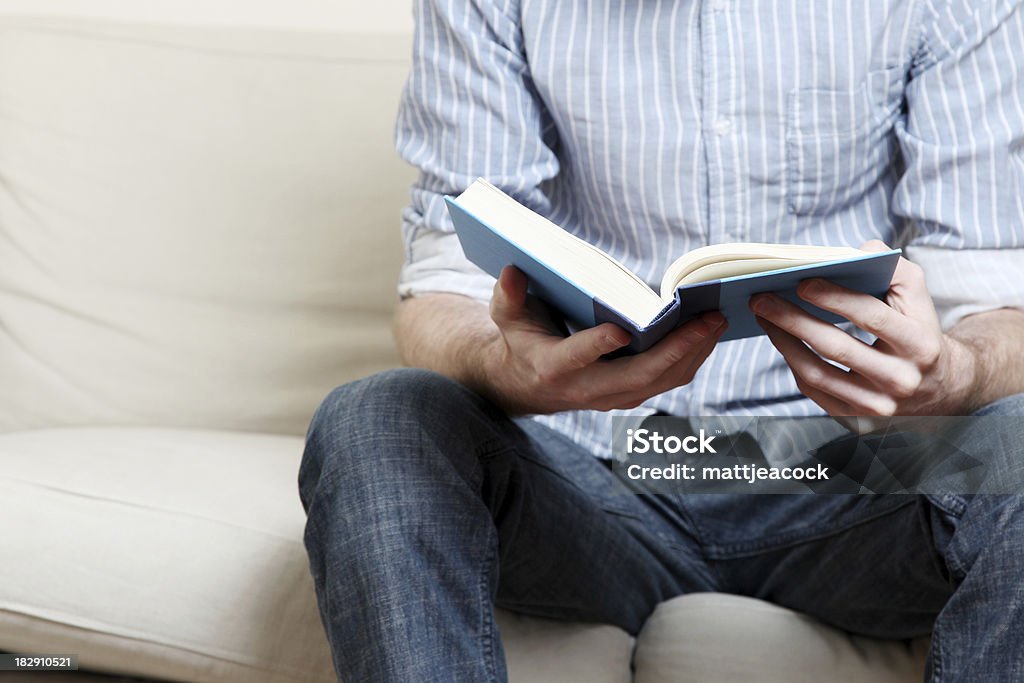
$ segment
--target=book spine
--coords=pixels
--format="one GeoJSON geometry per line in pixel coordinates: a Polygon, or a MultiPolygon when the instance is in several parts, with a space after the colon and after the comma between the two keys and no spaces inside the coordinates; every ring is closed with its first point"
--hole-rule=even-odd
{"type": "Polygon", "coordinates": [[[593,302],[595,325],[607,322],[613,323],[629,332],[632,338],[630,344],[617,355],[626,355],[646,351],[677,326],[679,317],[679,302],[678,298],[674,300],[664,308],[654,321],[645,327],[641,327],[604,303],[596,297],[593,302]]]}

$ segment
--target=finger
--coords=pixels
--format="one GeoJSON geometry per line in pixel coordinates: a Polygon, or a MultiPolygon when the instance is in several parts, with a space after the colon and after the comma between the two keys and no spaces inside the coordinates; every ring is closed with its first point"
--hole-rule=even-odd
{"type": "Polygon", "coordinates": [[[891,304],[907,316],[934,326],[938,326],[938,320],[931,295],[928,289],[924,271],[919,265],[904,258],[900,258],[891,281],[888,299],[891,304]]]}
{"type": "Polygon", "coordinates": [[[761,317],[756,320],[765,331],[770,340],[783,356],[790,368],[801,391],[823,406],[836,400],[856,410],[855,415],[870,414],[891,415],[897,410],[894,398],[876,390],[857,377],[830,364],[818,357],[799,339],[761,317]]]}
{"type": "MultiPolygon", "coordinates": [[[[924,272],[921,267],[905,258],[900,257],[890,284],[890,291],[904,287],[909,288],[905,294],[917,304],[926,308],[933,308],[933,303],[925,282],[924,272]]],[[[870,240],[859,247],[862,251],[875,252],[887,251],[892,248],[879,240],[870,240]]]]}
{"type": "Polygon", "coordinates": [[[553,374],[580,370],[596,362],[605,355],[622,348],[631,342],[631,337],[628,332],[611,323],[604,323],[595,327],[583,330],[561,340],[555,345],[552,360],[553,365],[550,369],[553,374]]]}
{"type": "Polygon", "coordinates": [[[758,315],[812,347],[819,355],[836,362],[866,377],[881,387],[894,388],[901,386],[894,378],[901,378],[906,372],[908,364],[899,358],[885,354],[833,325],[814,317],[788,301],[773,295],[759,295],[752,304],[758,315]]]}
{"type": "Polygon", "coordinates": [[[694,378],[696,374],[714,350],[727,329],[727,325],[722,325],[706,339],[691,353],[687,362],[677,364],[661,375],[650,388],[653,396],[690,383],[694,378]]]}
{"type": "Polygon", "coordinates": [[[490,314],[492,319],[504,335],[523,333],[561,339],[565,337],[564,327],[553,316],[553,311],[542,302],[529,294],[527,276],[514,267],[508,265],[502,271],[495,285],[491,301],[490,314]]]}
{"type": "Polygon", "coordinates": [[[705,341],[712,337],[726,322],[719,312],[714,312],[688,322],[672,332],[647,351],[628,358],[618,359],[606,364],[589,378],[589,389],[593,396],[610,396],[618,394],[644,394],[649,397],[661,392],[652,391],[653,385],[670,369],[687,363],[700,352],[705,341]]]}
{"type": "Polygon", "coordinates": [[[636,407],[648,399],[670,390],[689,383],[704,362],[713,351],[721,337],[725,332],[728,326],[722,326],[713,334],[702,342],[690,356],[688,361],[678,364],[658,378],[653,383],[647,384],[640,389],[618,393],[606,397],[597,402],[595,408],[602,410],[632,408],[636,407]]]}
{"type": "Polygon", "coordinates": [[[713,346],[720,332],[724,331],[726,321],[720,313],[714,312],[702,316],[679,327],[646,352],[628,359],[621,370],[644,380],[644,385],[649,386],[668,373],[684,371],[690,366],[692,361],[704,352],[710,353],[708,342],[713,346]]]}
{"type": "Polygon", "coordinates": [[[900,355],[908,355],[918,352],[924,331],[920,324],[910,317],[872,296],[851,290],[823,279],[812,279],[802,282],[797,289],[798,295],[803,299],[819,307],[844,317],[862,329],[885,341],[900,355]]]}

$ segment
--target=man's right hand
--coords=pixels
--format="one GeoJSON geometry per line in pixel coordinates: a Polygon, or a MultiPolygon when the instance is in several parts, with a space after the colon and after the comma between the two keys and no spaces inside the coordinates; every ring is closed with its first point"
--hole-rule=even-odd
{"type": "Polygon", "coordinates": [[[726,328],[724,317],[718,312],[708,313],[676,329],[647,351],[637,355],[610,360],[602,357],[627,345],[631,338],[626,331],[609,322],[565,337],[540,315],[527,306],[527,277],[517,269],[506,266],[495,286],[490,313],[500,333],[479,350],[478,389],[510,414],[543,414],[575,409],[605,410],[636,407],[649,398],[690,382],[701,365],[710,354],[726,328]]]}

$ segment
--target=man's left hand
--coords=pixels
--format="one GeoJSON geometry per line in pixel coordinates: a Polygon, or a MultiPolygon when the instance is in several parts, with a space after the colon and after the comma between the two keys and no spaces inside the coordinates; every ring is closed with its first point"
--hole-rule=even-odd
{"type": "MultiPolygon", "coordinates": [[[[837,327],[813,317],[796,306],[770,293],[751,297],[750,306],[767,335],[789,364],[800,390],[833,416],[962,415],[974,410],[978,363],[972,348],[943,333],[920,266],[900,258],[885,301],[816,278],[802,282],[796,291],[803,300],[842,316],[878,338],[871,346],[837,327]],[[850,368],[845,370],[826,360],[850,368]]],[[[871,252],[889,249],[882,242],[872,240],[860,248],[871,252]]]]}

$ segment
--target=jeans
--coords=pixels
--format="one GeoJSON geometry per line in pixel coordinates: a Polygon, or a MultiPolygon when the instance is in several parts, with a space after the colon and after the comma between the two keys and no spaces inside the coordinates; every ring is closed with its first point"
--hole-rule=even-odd
{"type": "MultiPolygon", "coordinates": [[[[622,495],[622,484],[605,465],[567,438],[529,420],[513,420],[460,384],[425,370],[403,369],[385,372],[334,390],[321,406],[311,424],[299,477],[300,495],[308,516],[305,539],[322,619],[341,681],[505,681],[506,669],[492,606],[549,618],[611,623],[635,635],[658,603],[685,593],[715,591],[753,596],[811,615],[840,629],[881,638],[908,638],[933,633],[927,671],[931,681],[1024,681],[1024,497],[1017,495],[622,495]]],[[[1004,399],[984,409],[993,414],[1024,414],[1024,395],[1004,399]]],[[[1024,444],[1024,427],[1012,443],[1024,444]]],[[[1018,448],[1007,457],[1024,459],[1018,448]]]]}

